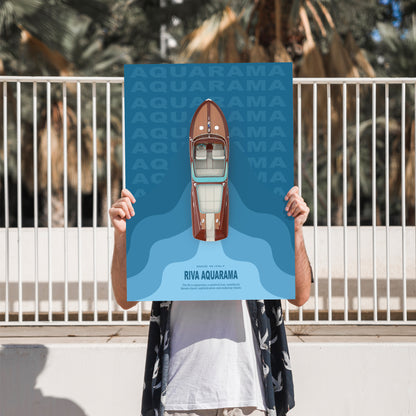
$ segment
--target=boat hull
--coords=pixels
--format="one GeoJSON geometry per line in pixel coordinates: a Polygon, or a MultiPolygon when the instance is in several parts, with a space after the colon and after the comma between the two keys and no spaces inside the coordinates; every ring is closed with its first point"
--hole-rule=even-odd
{"type": "Polygon", "coordinates": [[[211,100],[206,100],[199,106],[194,115],[191,123],[189,141],[192,184],[191,199],[192,225],[194,238],[204,241],[217,241],[228,237],[229,210],[228,174],[229,152],[229,141],[228,126],[224,114],[218,105],[211,100]]]}

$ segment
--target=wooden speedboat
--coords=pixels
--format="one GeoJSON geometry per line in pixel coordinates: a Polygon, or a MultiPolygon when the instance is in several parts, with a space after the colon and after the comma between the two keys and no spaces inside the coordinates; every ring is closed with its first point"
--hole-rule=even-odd
{"type": "Polygon", "coordinates": [[[221,108],[213,101],[207,98],[197,109],[192,119],[189,138],[190,144],[190,157],[192,184],[191,200],[193,235],[196,239],[207,241],[216,241],[226,238],[228,234],[229,202],[228,185],[229,143],[229,134],[226,120],[221,108]]]}

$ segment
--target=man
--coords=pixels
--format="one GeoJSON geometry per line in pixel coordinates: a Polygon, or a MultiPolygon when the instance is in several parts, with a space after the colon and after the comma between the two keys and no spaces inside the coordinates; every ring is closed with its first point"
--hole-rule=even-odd
{"type": "MultiPolygon", "coordinates": [[[[294,405],[293,383],[280,300],[239,301],[159,302],[153,302],[149,334],[142,405],[142,416],[161,416],[165,413],[176,416],[228,416],[266,416],[285,415],[294,405]]],[[[109,213],[115,232],[112,272],[113,291],[118,304],[124,309],[129,309],[138,303],[127,301],[126,265],[126,220],[134,216],[135,197],[126,189],[122,189],[120,198],[110,208],[109,213]]],[[[297,306],[302,306],[309,298],[312,279],[312,273],[303,238],[303,227],[310,210],[295,186],[285,195],[287,215],[294,217],[295,239],[295,272],[296,298],[288,301],[297,306]]]]}

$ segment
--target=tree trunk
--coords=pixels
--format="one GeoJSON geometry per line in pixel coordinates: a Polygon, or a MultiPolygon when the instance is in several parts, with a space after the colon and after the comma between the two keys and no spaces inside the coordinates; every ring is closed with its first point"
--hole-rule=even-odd
{"type": "MultiPolygon", "coordinates": [[[[64,209],[63,190],[58,191],[52,191],[51,196],[51,219],[52,227],[64,227],[64,209]]],[[[42,203],[40,212],[39,225],[42,226],[48,226],[48,207],[47,192],[45,189],[42,199],[42,203]]]]}

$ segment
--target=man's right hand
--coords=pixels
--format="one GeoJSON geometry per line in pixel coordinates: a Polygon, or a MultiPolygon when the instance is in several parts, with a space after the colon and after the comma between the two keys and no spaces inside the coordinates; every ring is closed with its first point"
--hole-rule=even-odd
{"type": "Polygon", "coordinates": [[[133,205],[136,201],[131,192],[124,188],[121,192],[121,197],[112,206],[109,210],[110,219],[114,227],[114,245],[112,265],[111,270],[113,291],[117,302],[123,309],[128,309],[137,304],[137,301],[127,301],[126,265],[126,238],[125,234],[126,230],[126,219],[129,219],[135,215],[133,205]]]}
{"type": "Polygon", "coordinates": [[[115,230],[120,233],[125,233],[126,229],[126,219],[129,219],[136,214],[134,213],[133,205],[136,201],[134,197],[130,191],[124,188],[121,192],[121,197],[117,201],[113,203],[112,207],[109,209],[109,213],[111,221],[115,230]]]}

